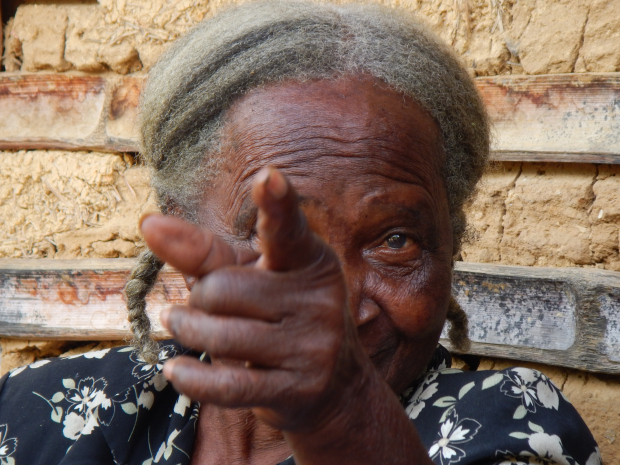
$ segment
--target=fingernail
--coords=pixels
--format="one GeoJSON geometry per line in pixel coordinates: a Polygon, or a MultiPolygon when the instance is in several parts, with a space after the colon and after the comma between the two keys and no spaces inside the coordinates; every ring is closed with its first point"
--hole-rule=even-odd
{"type": "Polygon", "coordinates": [[[168,328],[168,323],[170,311],[170,309],[169,307],[165,307],[160,314],[160,320],[162,324],[165,328],[168,328]]]}
{"type": "Polygon", "coordinates": [[[142,226],[145,220],[149,217],[153,216],[156,213],[148,212],[143,214],[142,214],[140,218],[138,223],[138,227],[140,231],[142,230],[142,226]]]}
{"type": "Polygon", "coordinates": [[[163,366],[163,371],[162,369],[164,376],[168,379],[172,379],[174,370],[174,364],[175,364],[174,360],[170,360],[165,362],[163,366]]]}
{"type": "Polygon", "coordinates": [[[276,170],[271,169],[268,177],[265,182],[265,188],[269,191],[271,195],[277,199],[281,199],[287,194],[288,188],[286,181],[282,175],[276,170]]]}

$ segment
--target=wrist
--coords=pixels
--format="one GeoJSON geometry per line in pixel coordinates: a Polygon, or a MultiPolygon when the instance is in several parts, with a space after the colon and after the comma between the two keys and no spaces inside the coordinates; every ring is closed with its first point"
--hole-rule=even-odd
{"type": "Polygon", "coordinates": [[[285,438],[294,451],[296,463],[300,465],[319,464],[323,465],[336,464],[416,463],[425,464],[431,462],[413,424],[408,417],[396,395],[368,361],[371,369],[364,369],[358,378],[353,381],[346,395],[341,402],[319,427],[311,431],[292,431],[284,432],[285,438]]]}

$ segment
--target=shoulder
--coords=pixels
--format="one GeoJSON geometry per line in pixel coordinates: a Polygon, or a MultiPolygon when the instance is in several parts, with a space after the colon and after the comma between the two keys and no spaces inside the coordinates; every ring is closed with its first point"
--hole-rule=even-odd
{"type": "Polygon", "coordinates": [[[458,463],[530,463],[531,459],[548,458],[544,463],[555,463],[565,465],[597,465],[601,463],[597,445],[589,430],[575,409],[548,377],[539,371],[516,367],[498,371],[465,372],[450,368],[431,371],[412,388],[406,392],[404,398],[406,411],[415,424],[434,461],[441,464],[458,463]]]}
{"type": "Polygon", "coordinates": [[[70,357],[44,360],[12,370],[0,382],[0,443],[7,443],[7,461],[10,456],[18,463],[38,463],[34,457],[46,457],[47,463],[55,463],[72,449],[74,454],[84,448],[107,450],[109,455],[109,441],[104,437],[107,433],[101,429],[113,424],[116,431],[127,423],[134,427],[134,415],[142,407],[150,408],[157,396],[164,402],[162,396],[170,398],[169,402],[177,402],[179,396],[170,389],[165,389],[168,384],[161,371],[164,361],[183,351],[177,344],[167,342],[161,345],[158,364],[149,365],[130,347],[112,348],[70,357]],[[129,419],[120,424],[124,412],[129,419]]]}
{"type": "Polygon", "coordinates": [[[42,394],[47,394],[56,390],[78,389],[81,384],[81,390],[85,390],[87,385],[91,385],[107,393],[120,392],[141,381],[156,376],[159,372],[165,360],[174,356],[183,350],[172,342],[161,345],[160,354],[160,359],[156,365],[147,364],[131,347],[119,347],[60,358],[47,359],[14,369],[5,375],[3,388],[0,395],[5,397],[9,394],[22,397],[31,388],[42,394]]]}

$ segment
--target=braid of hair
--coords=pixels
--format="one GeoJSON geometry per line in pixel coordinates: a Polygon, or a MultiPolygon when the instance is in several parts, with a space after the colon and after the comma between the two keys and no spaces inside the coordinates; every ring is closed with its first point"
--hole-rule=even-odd
{"type": "Polygon", "coordinates": [[[133,336],[131,343],[138,352],[147,363],[152,364],[157,363],[159,347],[157,343],[151,338],[151,324],[148,316],[146,312],[146,296],[155,284],[157,276],[164,264],[154,253],[147,249],[140,255],[136,264],[131,271],[128,281],[125,287],[125,293],[127,300],[128,320],[131,324],[131,329],[133,336]]]}
{"type": "Polygon", "coordinates": [[[448,333],[449,339],[454,349],[460,352],[468,352],[471,346],[471,342],[468,336],[468,319],[467,315],[453,296],[451,296],[448,311],[447,318],[450,323],[450,328],[448,333]]]}

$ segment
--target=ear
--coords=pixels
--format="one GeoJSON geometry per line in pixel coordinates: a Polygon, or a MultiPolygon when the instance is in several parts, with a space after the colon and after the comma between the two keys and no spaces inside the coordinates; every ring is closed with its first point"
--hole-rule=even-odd
{"type": "Polygon", "coordinates": [[[197,280],[197,278],[189,275],[183,274],[182,275],[186,285],[187,290],[191,292],[192,289],[197,280]]]}

